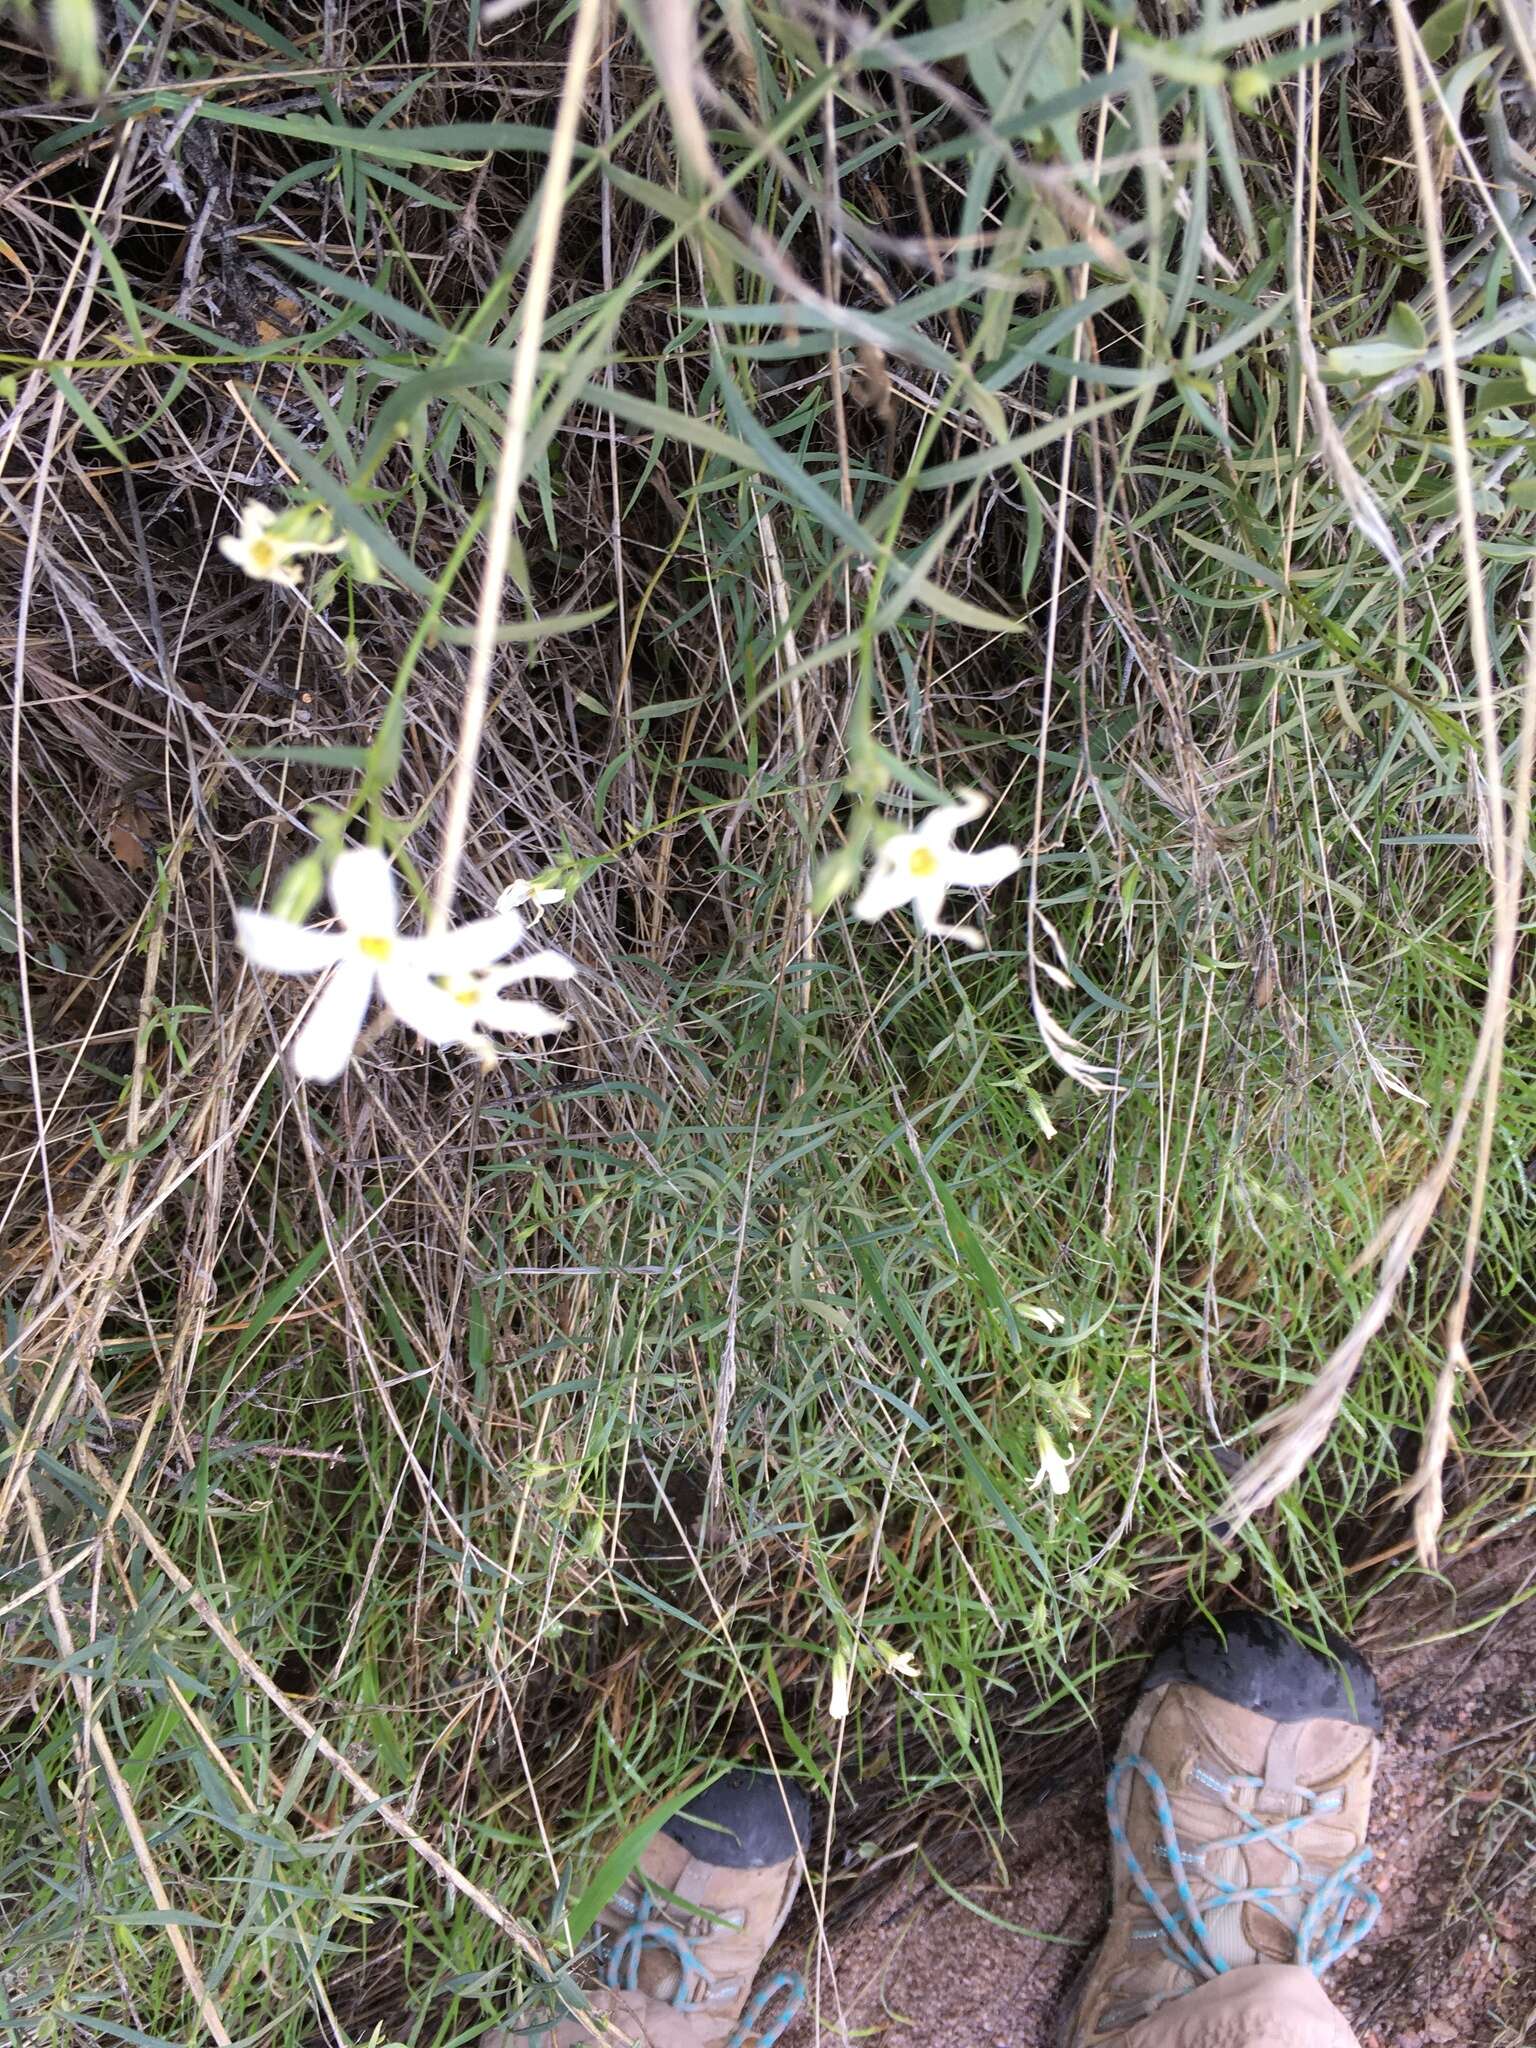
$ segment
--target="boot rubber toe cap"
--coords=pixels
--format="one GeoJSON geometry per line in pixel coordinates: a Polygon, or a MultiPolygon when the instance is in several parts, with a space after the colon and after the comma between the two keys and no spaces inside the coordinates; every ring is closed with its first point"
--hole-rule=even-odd
{"type": "Polygon", "coordinates": [[[1346,1721],[1380,1734],[1384,1721],[1378,1684],[1362,1653],[1329,1631],[1327,1655],[1315,1650],[1270,1616],[1241,1611],[1213,1620],[1201,1619],[1190,1625],[1155,1657],[1143,1682],[1143,1692],[1174,1683],[1195,1684],[1224,1700],[1282,1724],[1320,1718],[1346,1721]]]}
{"type": "Polygon", "coordinates": [[[810,1846],[810,1806],[803,1788],[770,1772],[738,1767],[724,1774],[664,1825],[664,1831],[699,1861],[730,1869],[764,1869],[791,1860],[810,1846]]]}

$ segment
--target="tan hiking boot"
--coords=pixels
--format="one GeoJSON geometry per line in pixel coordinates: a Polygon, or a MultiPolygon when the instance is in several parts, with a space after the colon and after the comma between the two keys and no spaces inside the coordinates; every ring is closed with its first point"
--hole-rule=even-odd
{"type": "Polygon", "coordinates": [[[1239,1614],[1193,1625],[1153,1661],[1124,1734],[1106,1794],[1113,1856],[1111,1918],[1103,1944],[1079,1981],[1060,2026],[1059,2048],[1113,2048],[1143,2018],[1219,1974],[1252,1963],[1300,1964],[1319,1976],[1367,1934],[1380,1902],[1355,1880],[1371,1854],[1365,1842],[1382,1719],[1378,1688],[1362,1656],[1340,1640],[1323,1657],[1267,1617],[1239,1614]]]}
{"type": "Polygon", "coordinates": [[[772,2048],[800,2009],[805,1987],[796,1973],[780,1971],[756,1986],[757,1972],[790,1912],[809,1840],[809,1805],[804,1791],[770,1773],[737,1768],[724,1775],[664,1825],[643,1853],[630,1880],[601,1916],[600,1982],[585,1992],[592,2028],[573,2016],[554,2017],[547,2006],[483,2037],[479,2048],[589,2048],[595,2036],[644,2048],[772,2048]]]}

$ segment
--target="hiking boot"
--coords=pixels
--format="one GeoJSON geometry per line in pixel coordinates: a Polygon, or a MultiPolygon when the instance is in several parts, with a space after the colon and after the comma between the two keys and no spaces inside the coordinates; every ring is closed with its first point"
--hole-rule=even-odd
{"type": "Polygon", "coordinates": [[[643,1852],[629,1880],[601,1915],[600,1982],[583,1993],[592,2025],[542,2009],[482,2038],[481,2048],[589,2048],[595,2037],[645,2048],[772,2048],[800,2010],[805,1988],[797,1973],[781,1971],[754,1988],[757,1971],[789,1915],[809,1839],[809,1803],[803,1790],[767,1772],[738,1768],[724,1775],[665,1823],[643,1852]]]}
{"type": "Polygon", "coordinates": [[[1124,1734],[1106,1792],[1112,1855],[1112,1911],[1104,1943],[1081,1977],[1061,2023],[1058,2048],[1113,2048],[1142,2019],[1214,1977],[1248,1964],[1299,1964],[1318,1976],[1366,1936],[1380,1904],[1356,1879],[1371,1854],[1365,1843],[1382,1716],[1377,1684],[1360,1653],[1331,1637],[1329,1657],[1308,1648],[1270,1618],[1243,1613],[1193,1625],[1153,1660],[1124,1734]]]}

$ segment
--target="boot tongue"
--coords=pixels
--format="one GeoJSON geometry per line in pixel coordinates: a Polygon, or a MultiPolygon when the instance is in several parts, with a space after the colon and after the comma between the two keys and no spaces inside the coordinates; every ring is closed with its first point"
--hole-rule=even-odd
{"type": "MultiPolygon", "coordinates": [[[[1306,1901],[1298,1886],[1299,1872],[1305,1868],[1305,1824],[1276,1839],[1254,1842],[1245,1853],[1249,1884],[1255,1887],[1272,1887],[1281,1893],[1270,1912],[1249,1901],[1242,1916],[1258,1961],[1294,1962],[1299,1926],[1306,1901]]],[[[1315,1737],[1316,1722],[1276,1724],[1267,1747],[1262,1784],[1254,1789],[1255,1824],[1278,1825],[1301,1818],[1312,1809],[1308,1765],[1328,1743],[1320,1744],[1315,1737]]]]}
{"type": "MultiPolygon", "coordinates": [[[[1247,1847],[1205,1851],[1192,1886],[1201,1905],[1207,1936],[1204,1946],[1212,1962],[1234,1969],[1264,1963],[1292,1963],[1296,1958],[1298,1926],[1306,1902],[1299,1890],[1294,1890],[1294,1866],[1264,1843],[1247,1847]],[[1223,1887],[1246,1891],[1268,1884],[1281,1893],[1263,1905],[1247,1898],[1222,1902],[1223,1887]],[[1256,1861],[1273,1857],[1276,1868],[1266,1872],[1255,1868],[1256,1861]]],[[[1234,1816],[1228,1833],[1238,1833],[1243,1823],[1234,1816]]]]}
{"type": "MultiPolygon", "coordinates": [[[[1205,1945],[1212,1961],[1234,1969],[1270,1960],[1290,1961],[1294,1950],[1294,1941],[1286,1950],[1283,1931],[1266,1915],[1244,1902],[1203,1906],[1208,1939],[1205,1945]]],[[[1219,1878],[1236,1888],[1244,1888],[1249,1880],[1242,1850],[1206,1851],[1201,1866],[1207,1878],[1219,1878]]]]}

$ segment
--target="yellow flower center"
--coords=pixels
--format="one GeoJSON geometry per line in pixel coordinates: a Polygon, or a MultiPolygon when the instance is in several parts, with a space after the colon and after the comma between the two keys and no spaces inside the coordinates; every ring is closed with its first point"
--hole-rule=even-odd
{"type": "Polygon", "coordinates": [[[276,544],[268,538],[257,538],[249,544],[249,558],[252,569],[259,573],[268,573],[280,564],[280,552],[276,544]]]}
{"type": "Polygon", "coordinates": [[[469,1009],[475,1008],[479,1003],[479,990],[470,984],[454,992],[455,1000],[461,1005],[469,1009]]]}
{"type": "Polygon", "coordinates": [[[382,963],[390,958],[393,948],[393,940],[389,937],[368,935],[360,938],[358,942],[359,950],[366,958],[382,963]]]}
{"type": "Polygon", "coordinates": [[[927,846],[917,846],[910,854],[908,858],[909,873],[915,878],[925,878],[936,872],[939,864],[937,855],[927,846]]]}

